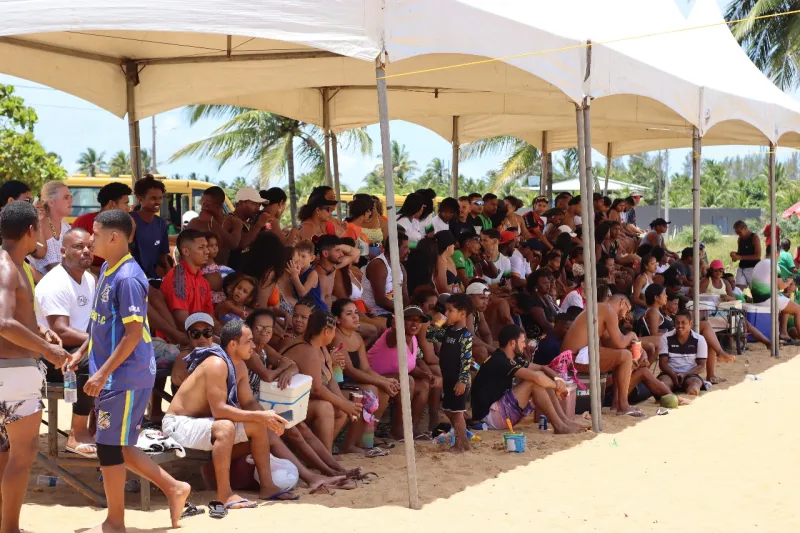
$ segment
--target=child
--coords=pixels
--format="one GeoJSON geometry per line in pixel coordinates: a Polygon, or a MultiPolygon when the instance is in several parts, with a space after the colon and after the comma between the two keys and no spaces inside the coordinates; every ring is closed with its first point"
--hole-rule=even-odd
{"type": "Polygon", "coordinates": [[[445,198],[440,203],[438,207],[438,214],[430,219],[430,223],[425,229],[428,236],[432,236],[440,231],[449,230],[450,228],[449,223],[459,212],[459,205],[457,200],[453,198],[445,198]]]}
{"type": "Polygon", "coordinates": [[[313,291],[320,291],[319,276],[313,265],[315,257],[315,246],[312,241],[306,239],[298,242],[295,246],[295,255],[287,268],[289,274],[296,293],[299,300],[313,291]]]}
{"type": "Polygon", "coordinates": [[[212,303],[216,305],[225,300],[226,296],[223,287],[223,279],[227,276],[235,271],[228,266],[216,264],[215,260],[219,252],[219,247],[218,236],[211,234],[206,235],[208,246],[208,263],[200,270],[200,274],[208,281],[212,291],[212,303]]]}
{"type": "Polygon", "coordinates": [[[428,326],[426,337],[428,341],[440,343],[439,359],[443,383],[443,394],[441,406],[450,421],[455,433],[455,444],[451,450],[454,454],[471,450],[467,439],[465,418],[467,395],[465,394],[470,383],[470,368],[472,361],[472,336],[466,326],[466,316],[474,311],[471,297],[461,292],[449,297],[446,303],[445,328],[432,324],[428,326]]]}
{"type": "Polygon", "coordinates": [[[215,310],[216,316],[223,324],[237,318],[244,320],[252,311],[257,299],[257,281],[252,277],[237,273],[226,278],[223,285],[227,299],[216,305],[215,310]]]}

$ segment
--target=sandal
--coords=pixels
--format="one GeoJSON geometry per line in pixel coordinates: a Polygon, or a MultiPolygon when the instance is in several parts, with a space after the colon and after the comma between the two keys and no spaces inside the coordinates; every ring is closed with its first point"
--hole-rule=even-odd
{"type": "Polygon", "coordinates": [[[66,452],[75,454],[81,457],[91,459],[97,459],[96,444],[90,443],[78,443],[75,447],[68,446],[64,447],[66,452]]]}
{"type": "Polygon", "coordinates": [[[296,494],[290,490],[283,490],[269,497],[261,498],[262,500],[269,501],[296,501],[300,499],[300,495],[296,494]],[[289,497],[282,497],[287,496],[289,497]]]}
{"type": "Polygon", "coordinates": [[[379,447],[373,447],[365,451],[365,458],[374,458],[386,456],[390,454],[390,452],[379,447]]]}
{"type": "Polygon", "coordinates": [[[626,412],[622,414],[617,413],[619,414],[616,416],[629,416],[635,418],[647,418],[647,415],[637,408],[632,407],[631,409],[630,409],[626,412]]]}
{"type": "Polygon", "coordinates": [[[424,432],[414,436],[414,440],[426,441],[430,441],[433,437],[431,432],[424,432]]]}
{"type": "Polygon", "coordinates": [[[357,477],[352,478],[364,484],[370,484],[371,480],[375,479],[379,477],[377,473],[373,472],[367,472],[359,474],[357,477]]]}
{"type": "Polygon", "coordinates": [[[723,383],[728,381],[727,378],[716,376],[713,377],[708,379],[707,381],[712,384],[716,384],[723,383]]]}
{"type": "Polygon", "coordinates": [[[204,514],[206,509],[199,509],[194,505],[186,501],[184,508],[184,510],[179,519],[183,519],[187,517],[191,517],[204,514]]]}

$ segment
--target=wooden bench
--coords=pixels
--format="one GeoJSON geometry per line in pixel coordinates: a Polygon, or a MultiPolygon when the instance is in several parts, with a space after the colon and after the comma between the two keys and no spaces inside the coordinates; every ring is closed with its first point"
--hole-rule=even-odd
{"type": "MultiPolygon", "coordinates": [[[[47,415],[47,421],[42,420],[48,427],[48,449],[47,456],[38,451],[37,461],[53,474],[61,478],[69,485],[101,507],[107,507],[105,496],[71,474],[65,467],[80,467],[99,468],[99,460],[80,457],[75,454],[60,455],[58,439],[59,433],[66,437],[67,433],[58,429],[58,401],[64,397],[63,383],[48,383],[46,389],[47,415]]],[[[151,485],[149,481],[139,476],[141,489],[140,496],[141,510],[150,511],[151,495],[151,485]]],[[[162,465],[179,459],[174,451],[147,454],[157,463],[162,465]]],[[[187,459],[210,460],[210,453],[192,451],[187,450],[187,459]]]]}

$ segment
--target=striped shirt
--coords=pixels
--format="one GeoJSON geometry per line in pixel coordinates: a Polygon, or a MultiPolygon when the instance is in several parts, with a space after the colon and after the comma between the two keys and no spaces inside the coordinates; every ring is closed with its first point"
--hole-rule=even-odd
{"type": "Polygon", "coordinates": [[[668,366],[677,374],[688,372],[696,366],[699,360],[707,359],[707,344],[704,338],[692,330],[685,344],[681,344],[676,331],[672,330],[663,335],[660,340],[659,353],[660,357],[669,356],[668,366]]]}

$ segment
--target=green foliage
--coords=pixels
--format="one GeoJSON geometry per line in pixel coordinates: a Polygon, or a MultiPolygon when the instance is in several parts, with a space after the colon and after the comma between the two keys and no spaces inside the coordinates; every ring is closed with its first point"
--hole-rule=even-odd
{"type": "MultiPolygon", "coordinates": [[[[700,241],[706,244],[707,246],[719,243],[723,240],[723,235],[717,226],[712,224],[713,225],[702,225],[700,232],[700,241]]],[[[674,237],[669,242],[680,248],[692,246],[693,242],[692,240],[693,234],[691,226],[687,226],[674,237]]]]}
{"type": "Polygon", "coordinates": [[[24,105],[24,99],[15,95],[13,86],[0,84],[0,183],[12,179],[24,181],[37,193],[46,181],[63,179],[67,173],[60,163],[60,159],[56,154],[48,153],[36,139],[34,133],[34,128],[38,118],[34,109],[24,105]]]}

